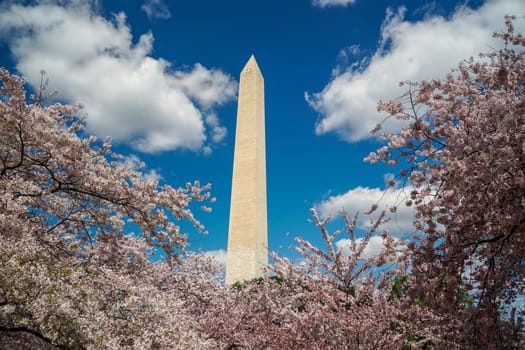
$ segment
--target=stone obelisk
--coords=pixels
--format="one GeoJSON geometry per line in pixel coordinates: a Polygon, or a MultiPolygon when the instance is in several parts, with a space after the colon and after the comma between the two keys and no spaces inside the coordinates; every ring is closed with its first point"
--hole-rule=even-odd
{"type": "Polygon", "coordinates": [[[253,54],[241,72],[240,78],[233,171],[226,271],[226,285],[230,285],[238,281],[249,280],[263,275],[262,269],[268,264],[267,239],[267,209],[266,186],[265,123],[264,88],[264,80],[253,54]]]}

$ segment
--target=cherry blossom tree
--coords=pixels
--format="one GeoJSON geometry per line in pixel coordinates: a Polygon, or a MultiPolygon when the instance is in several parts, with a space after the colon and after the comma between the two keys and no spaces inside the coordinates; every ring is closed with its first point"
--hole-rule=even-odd
{"type": "MultiPolygon", "coordinates": [[[[45,79],[32,104],[27,102],[22,79],[0,68],[0,220],[0,330],[2,334],[29,333],[39,337],[41,341],[70,349],[129,349],[170,348],[175,344],[180,348],[208,348],[210,344],[192,330],[194,321],[185,314],[183,294],[199,286],[199,270],[213,271],[202,259],[191,257],[180,259],[187,245],[186,236],[176,222],[185,220],[200,230],[204,229],[190,211],[191,202],[209,201],[208,186],[202,186],[197,182],[181,188],[160,185],[154,180],[148,180],[111,150],[109,141],[100,143],[93,137],[85,136],[83,120],[77,118],[78,107],[59,104],[43,106],[45,79]],[[165,260],[152,262],[152,254],[164,254],[165,260]],[[191,275],[192,283],[186,282],[191,275]]],[[[207,284],[218,283],[212,277],[205,279],[207,284]]]]}
{"type": "Polygon", "coordinates": [[[504,42],[504,48],[480,55],[480,60],[471,59],[462,63],[443,80],[424,81],[417,83],[407,82],[408,92],[402,99],[379,103],[378,110],[387,112],[391,118],[408,121],[399,133],[382,135],[388,144],[366,157],[369,162],[382,161],[403,167],[398,177],[401,183],[410,183],[414,190],[406,197],[406,205],[415,205],[416,213],[415,225],[419,232],[408,253],[413,267],[409,285],[412,299],[427,305],[443,316],[449,326],[448,335],[464,348],[518,348],[525,344],[523,323],[525,280],[525,64],[524,54],[525,38],[514,30],[512,17],[506,17],[507,32],[494,34],[504,42]]]}
{"type": "Polygon", "coordinates": [[[406,264],[396,262],[399,254],[400,243],[382,232],[385,249],[376,257],[366,258],[362,255],[370,238],[384,221],[382,214],[363,237],[358,239],[355,232],[357,217],[350,219],[344,212],[345,229],[330,234],[326,226],[330,218],[322,219],[312,210],[313,222],[319,229],[327,246],[319,248],[304,240],[297,237],[297,250],[303,260],[297,263],[273,254],[274,263],[268,277],[236,284],[220,300],[209,300],[206,310],[199,310],[201,324],[205,335],[214,339],[226,349],[242,348],[247,349],[379,349],[422,348],[426,346],[441,344],[441,329],[432,312],[413,303],[401,290],[399,281],[402,276],[406,276],[406,264]],[[350,241],[349,256],[335,249],[335,240],[343,235],[347,236],[350,241]]]}

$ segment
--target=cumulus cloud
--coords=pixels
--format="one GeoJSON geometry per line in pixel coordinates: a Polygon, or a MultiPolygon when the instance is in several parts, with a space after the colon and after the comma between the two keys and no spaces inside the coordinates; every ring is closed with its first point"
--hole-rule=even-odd
{"type": "Polygon", "coordinates": [[[174,72],[175,79],[174,83],[179,87],[189,96],[198,102],[204,109],[209,109],[215,105],[224,103],[231,99],[236,93],[237,87],[234,83],[233,85],[230,77],[222,72],[217,70],[210,70],[197,63],[191,71],[180,71],[174,72]]]}
{"type": "Polygon", "coordinates": [[[150,180],[159,181],[163,179],[162,175],[155,169],[150,169],[146,171],[145,168],[145,163],[141,161],[141,160],[137,155],[133,154],[128,155],[123,157],[120,162],[123,166],[125,164],[129,168],[142,173],[142,180],[150,180]]]}
{"type": "Polygon", "coordinates": [[[369,57],[365,56],[360,59],[357,59],[361,52],[360,45],[354,44],[340,50],[337,56],[337,64],[332,70],[332,76],[336,77],[343,73],[347,70],[362,70],[368,63],[369,57]]]}
{"type": "Polygon", "coordinates": [[[225,138],[227,134],[227,130],[225,127],[221,126],[217,117],[216,114],[212,113],[213,114],[209,114],[206,118],[206,123],[210,128],[212,131],[212,140],[216,143],[220,142],[221,141],[225,138]]]}
{"type": "MultiPolygon", "coordinates": [[[[124,13],[119,13],[110,20],[97,16],[86,2],[74,1],[60,2],[46,1],[33,6],[6,4],[0,9],[0,39],[7,41],[11,51],[17,62],[16,67],[32,85],[38,86],[40,80],[39,71],[44,68],[50,79],[50,88],[58,91],[61,99],[73,104],[80,100],[86,105],[88,131],[102,137],[109,136],[118,142],[127,142],[136,149],[145,152],[155,152],[181,148],[197,150],[207,146],[216,139],[217,130],[207,130],[205,116],[214,108],[236,98],[237,84],[230,76],[219,70],[206,68],[198,63],[186,70],[174,70],[166,60],[152,57],[153,35],[147,32],[134,41],[124,13]]],[[[215,129],[221,127],[217,121],[215,129]]]]}
{"type": "MultiPolygon", "coordinates": [[[[525,3],[521,0],[491,0],[476,10],[461,6],[448,18],[426,14],[423,20],[416,22],[411,22],[404,19],[405,7],[394,11],[389,8],[382,26],[380,42],[377,51],[367,60],[350,65],[346,70],[334,69],[335,75],[322,91],[313,95],[305,93],[306,101],[321,115],[316,126],[316,134],[335,132],[342,139],[352,143],[370,137],[368,132],[384,119],[385,115],[379,114],[376,110],[377,101],[392,99],[403,95],[405,88],[399,87],[398,82],[407,80],[416,81],[425,79],[442,78],[463,59],[474,57],[500,45],[492,36],[493,31],[504,29],[503,19],[506,14],[522,15],[525,11],[525,3]]],[[[400,122],[391,121],[385,125],[385,131],[393,131],[400,127],[400,122]]],[[[517,21],[516,26],[523,26],[523,21],[517,21]]]]}
{"type": "Polygon", "coordinates": [[[390,221],[384,224],[380,229],[387,229],[391,235],[403,236],[414,232],[414,208],[405,206],[405,200],[412,190],[409,186],[398,189],[389,188],[385,190],[378,188],[371,188],[359,186],[345,193],[329,197],[315,206],[319,213],[322,217],[333,216],[337,216],[340,211],[345,210],[350,216],[360,212],[357,224],[359,228],[364,229],[370,226],[373,219],[377,217],[380,211],[384,210],[390,221]],[[373,205],[378,205],[378,209],[372,215],[365,215],[373,205]],[[394,206],[398,208],[394,214],[389,209],[394,206]]]}
{"type": "Polygon", "coordinates": [[[356,2],[356,0],[312,0],[312,5],[317,6],[322,8],[326,7],[339,6],[346,6],[350,4],[352,4],[356,2]]]}
{"type": "Polygon", "coordinates": [[[338,60],[344,60],[347,64],[348,62],[349,57],[353,56],[357,56],[360,52],[360,47],[358,44],[354,44],[340,50],[339,54],[338,55],[338,60]]]}
{"type": "Polygon", "coordinates": [[[151,19],[157,18],[158,19],[167,19],[171,17],[171,13],[170,13],[169,9],[163,0],[147,0],[140,8],[145,12],[147,16],[151,19]]]}

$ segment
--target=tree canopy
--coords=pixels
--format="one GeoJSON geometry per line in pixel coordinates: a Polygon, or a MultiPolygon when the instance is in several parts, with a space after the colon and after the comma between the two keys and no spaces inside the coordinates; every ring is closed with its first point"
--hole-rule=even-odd
{"type": "Polygon", "coordinates": [[[66,348],[165,348],[174,342],[199,347],[199,341],[192,336],[191,321],[178,312],[181,303],[175,290],[182,287],[179,279],[185,276],[180,258],[188,242],[175,221],[187,220],[199,230],[203,227],[194,217],[189,207],[192,201],[209,200],[208,187],[190,183],[184,188],[160,187],[155,180],[148,180],[111,150],[109,141],[97,143],[94,137],[84,136],[84,124],[76,115],[79,108],[58,103],[43,107],[41,99],[44,93],[45,82],[31,104],[27,102],[22,79],[2,69],[0,73],[0,209],[0,319],[2,332],[26,331],[37,334],[43,339],[66,348]],[[154,263],[150,260],[151,254],[159,250],[164,253],[165,261],[154,263]],[[175,280],[174,267],[180,267],[175,280]]]}

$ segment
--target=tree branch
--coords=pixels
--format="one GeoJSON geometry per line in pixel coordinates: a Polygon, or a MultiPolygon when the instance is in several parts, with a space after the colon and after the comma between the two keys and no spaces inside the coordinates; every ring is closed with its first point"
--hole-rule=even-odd
{"type": "Polygon", "coordinates": [[[67,347],[63,345],[57,344],[53,344],[52,340],[48,338],[41,333],[32,329],[22,326],[12,327],[0,326],[0,332],[13,333],[26,333],[30,334],[47,343],[59,349],[69,350],[70,348],[67,347]]]}

